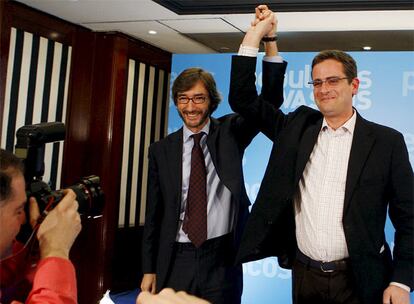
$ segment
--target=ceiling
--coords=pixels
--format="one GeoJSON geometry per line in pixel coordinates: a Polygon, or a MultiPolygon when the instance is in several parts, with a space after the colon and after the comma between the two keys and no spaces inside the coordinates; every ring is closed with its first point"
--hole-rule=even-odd
{"type": "MultiPolygon", "coordinates": [[[[96,31],[118,31],[134,37],[172,53],[205,53],[236,52],[253,16],[254,7],[263,1],[229,0],[106,0],[17,0],[22,3],[60,18],[96,31]],[[151,35],[149,31],[157,31],[151,35]]],[[[315,51],[323,49],[341,49],[349,51],[361,51],[363,46],[371,46],[373,51],[414,50],[414,5],[412,0],[394,0],[388,1],[356,0],[329,1],[325,0],[275,0],[267,2],[272,10],[277,12],[278,19],[279,47],[281,51],[315,51]]]]}

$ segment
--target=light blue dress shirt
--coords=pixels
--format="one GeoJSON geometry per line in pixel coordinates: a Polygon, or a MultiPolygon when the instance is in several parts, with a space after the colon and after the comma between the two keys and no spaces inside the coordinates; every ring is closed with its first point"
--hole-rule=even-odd
{"type": "MultiPolygon", "coordinates": [[[[235,207],[232,203],[231,197],[231,193],[221,181],[214,166],[211,156],[206,143],[210,125],[210,119],[202,130],[206,135],[201,138],[200,144],[204,152],[207,175],[207,239],[218,237],[229,233],[233,230],[235,207]]],[[[190,136],[195,134],[184,125],[183,128],[183,146],[182,169],[182,186],[181,205],[179,223],[176,241],[181,242],[191,242],[182,229],[182,225],[184,218],[187,200],[187,197],[191,167],[191,152],[195,141],[190,136]]]]}

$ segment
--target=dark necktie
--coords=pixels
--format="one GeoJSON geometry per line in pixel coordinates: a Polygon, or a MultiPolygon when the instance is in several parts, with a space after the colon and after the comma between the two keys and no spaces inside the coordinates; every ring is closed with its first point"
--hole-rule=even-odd
{"type": "Polygon", "coordinates": [[[200,145],[200,141],[204,133],[199,133],[191,136],[194,140],[194,145],[191,154],[191,169],[189,181],[189,185],[185,215],[183,226],[183,230],[188,236],[191,241],[196,247],[200,247],[203,242],[207,239],[207,202],[206,179],[206,169],[203,151],[200,145]]]}

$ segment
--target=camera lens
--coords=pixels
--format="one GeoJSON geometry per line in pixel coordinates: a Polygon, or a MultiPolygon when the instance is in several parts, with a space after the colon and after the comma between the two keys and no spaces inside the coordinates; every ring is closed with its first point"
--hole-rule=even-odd
{"type": "Polygon", "coordinates": [[[92,175],[87,177],[82,178],[79,183],[76,184],[69,187],[71,189],[75,192],[79,205],[78,212],[85,215],[90,216],[96,216],[101,215],[103,210],[104,196],[103,192],[100,186],[100,179],[97,175],[92,175]]]}

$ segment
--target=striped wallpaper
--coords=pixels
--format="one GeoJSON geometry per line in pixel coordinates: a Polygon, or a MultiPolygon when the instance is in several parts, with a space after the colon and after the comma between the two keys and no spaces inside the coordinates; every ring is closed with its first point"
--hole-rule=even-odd
{"type": "Polygon", "coordinates": [[[169,82],[170,76],[168,72],[146,64],[130,59],[128,66],[128,72],[125,119],[124,124],[124,137],[123,148],[119,214],[118,227],[132,227],[144,224],[147,181],[147,177],[148,161],[147,156],[149,144],[163,137],[166,133],[167,126],[169,94],[169,82]]]}
{"type": "MultiPolygon", "coordinates": [[[[4,103],[4,110],[2,120],[1,147],[14,152],[15,138],[15,133],[21,126],[43,122],[52,122],[56,121],[65,122],[71,55],[72,47],[11,27],[11,32],[4,103]]],[[[46,145],[45,154],[45,172],[43,180],[51,184],[52,189],[60,189],[60,181],[63,150],[63,142],[46,145]]]]}

